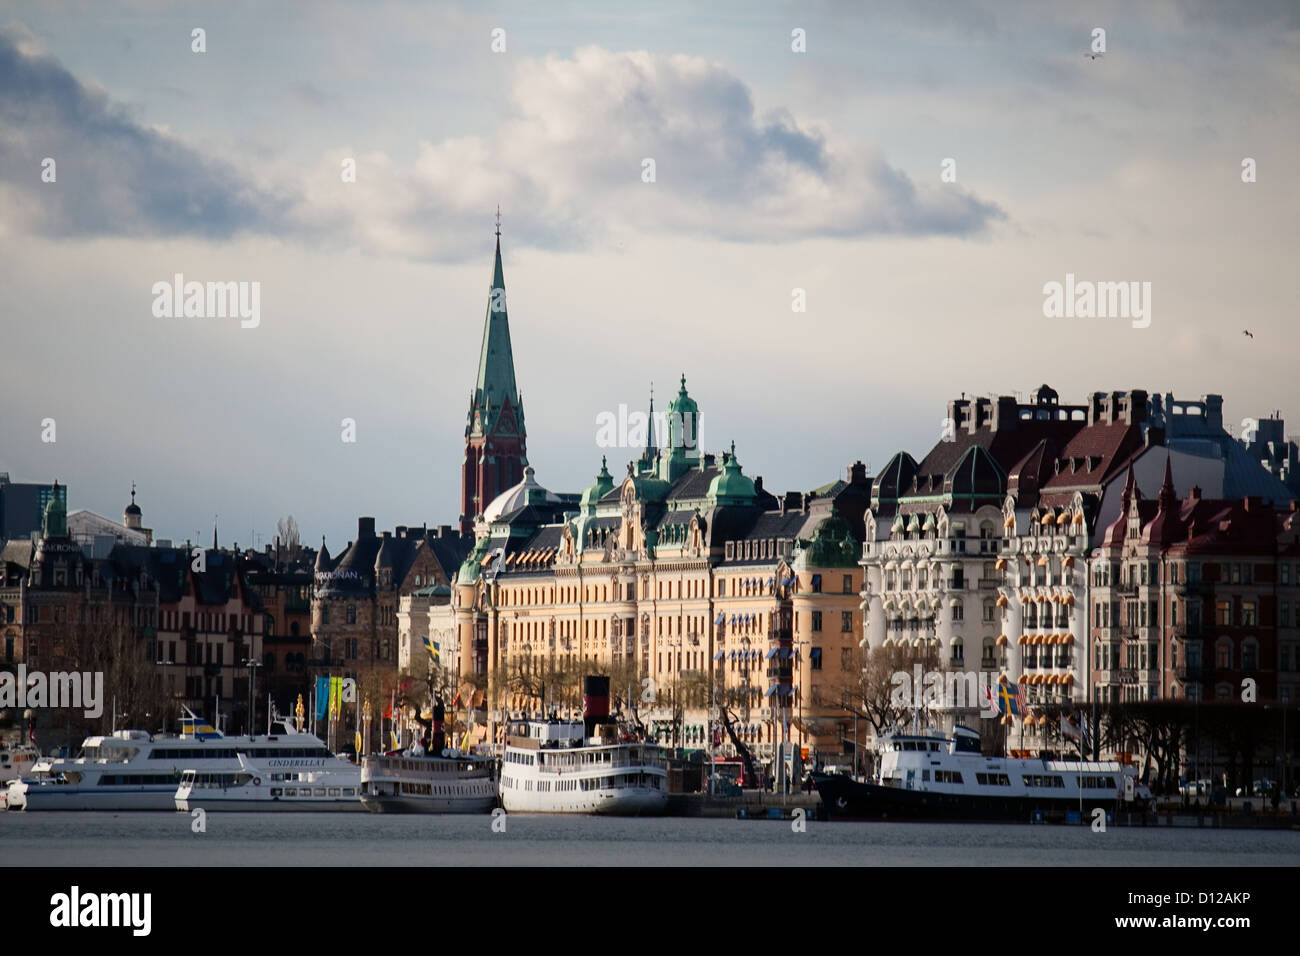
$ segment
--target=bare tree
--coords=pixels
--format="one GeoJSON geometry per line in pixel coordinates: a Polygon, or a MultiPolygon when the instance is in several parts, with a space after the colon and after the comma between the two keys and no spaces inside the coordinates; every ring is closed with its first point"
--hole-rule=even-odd
{"type": "Polygon", "coordinates": [[[301,555],[302,550],[299,527],[295,519],[291,514],[277,522],[277,537],[289,563],[296,562],[301,555]]]}

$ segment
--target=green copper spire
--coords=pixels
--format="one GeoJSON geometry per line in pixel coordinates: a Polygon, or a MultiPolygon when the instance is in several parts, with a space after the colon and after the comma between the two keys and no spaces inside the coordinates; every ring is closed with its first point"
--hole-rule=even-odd
{"type": "Polygon", "coordinates": [[[467,432],[488,433],[495,430],[503,407],[508,405],[513,414],[513,422],[504,422],[504,431],[515,434],[524,434],[523,413],[516,383],[509,328],[500,244],[500,214],[498,209],[494,271],[486,316],[473,404],[467,432]]]}

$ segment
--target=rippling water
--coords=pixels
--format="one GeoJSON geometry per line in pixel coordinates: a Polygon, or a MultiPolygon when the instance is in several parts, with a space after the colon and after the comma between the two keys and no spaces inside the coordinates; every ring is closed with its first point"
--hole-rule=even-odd
{"type": "Polygon", "coordinates": [[[1287,831],[1165,829],[1113,827],[1101,834],[1084,827],[1048,826],[809,822],[805,833],[793,832],[789,821],[677,818],[635,819],[511,814],[504,833],[493,832],[490,816],[422,816],[418,815],[207,813],[207,833],[192,833],[188,814],[158,813],[0,813],[0,852],[6,864],[59,866],[274,865],[780,865],[1227,865],[1295,865],[1300,862],[1300,833],[1287,831]]]}

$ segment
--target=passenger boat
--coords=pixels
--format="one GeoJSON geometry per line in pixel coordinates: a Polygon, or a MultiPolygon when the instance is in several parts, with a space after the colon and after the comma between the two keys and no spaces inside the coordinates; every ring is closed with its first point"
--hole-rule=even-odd
{"type": "Polygon", "coordinates": [[[496,758],[473,756],[445,748],[444,706],[438,701],[433,708],[433,721],[428,741],[431,753],[419,744],[405,750],[364,757],[361,770],[361,802],[365,809],[375,812],[402,813],[487,813],[497,805],[496,758]]]}
{"type": "Polygon", "coordinates": [[[45,758],[34,765],[30,775],[9,783],[7,807],[11,810],[173,810],[183,770],[210,772],[240,770],[240,754],[257,761],[273,761],[280,772],[321,768],[332,756],[320,738],[296,731],[287,719],[280,721],[285,731],[280,735],[226,737],[186,709],[179,735],[153,734],[140,730],[119,730],[107,736],[91,736],[84,741],[81,754],[75,758],[45,758]]]}
{"type": "Polygon", "coordinates": [[[934,731],[892,733],[883,738],[879,750],[879,773],[870,783],[844,775],[812,774],[828,818],[864,820],[961,820],[1034,822],[1065,819],[1081,813],[1085,823],[1099,806],[1109,813],[1126,806],[1139,812],[1153,805],[1150,790],[1138,782],[1136,768],[1119,762],[988,756],[981,754],[979,734],[959,725],[950,736],[934,731]]]}
{"type": "Polygon", "coordinates": [[[216,811],[299,812],[361,811],[365,808],[359,800],[361,768],[340,757],[320,758],[320,766],[285,768],[283,759],[273,758],[257,763],[239,753],[240,768],[236,770],[184,770],[174,798],[177,811],[191,811],[197,808],[216,811]]]}
{"type": "Polygon", "coordinates": [[[667,766],[659,746],[621,731],[609,717],[608,677],[586,677],[583,720],[543,719],[514,719],[507,723],[500,783],[501,803],[508,812],[545,812],[624,815],[655,815],[664,813],[667,806],[667,766]]]}

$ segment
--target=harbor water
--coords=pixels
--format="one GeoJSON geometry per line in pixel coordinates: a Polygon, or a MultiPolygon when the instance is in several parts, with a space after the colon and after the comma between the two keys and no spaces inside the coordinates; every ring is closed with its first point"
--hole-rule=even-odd
{"type": "Polygon", "coordinates": [[[793,866],[903,865],[1244,866],[1300,864],[1300,831],[1114,827],[1096,833],[1089,826],[869,823],[689,818],[614,818],[556,815],[511,814],[502,821],[486,815],[434,815],[207,813],[204,832],[194,832],[190,815],[172,812],[0,813],[0,856],[8,866],[470,866],[474,865],[793,866]]]}

